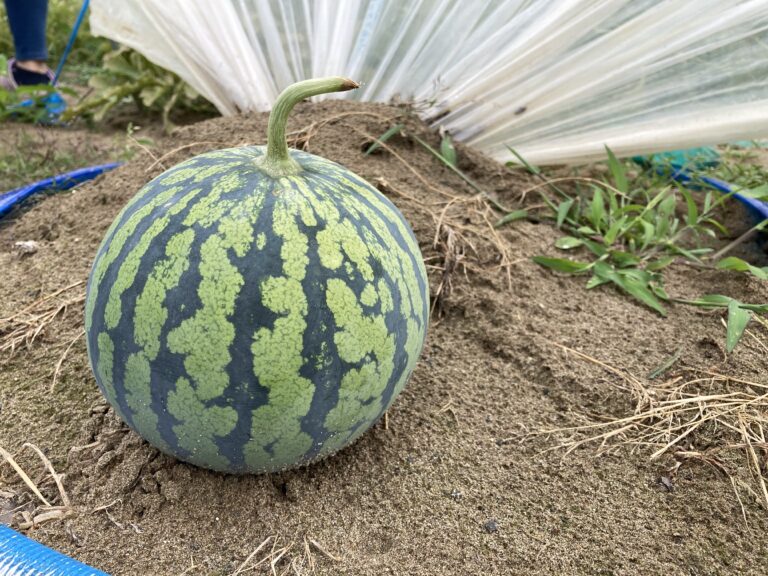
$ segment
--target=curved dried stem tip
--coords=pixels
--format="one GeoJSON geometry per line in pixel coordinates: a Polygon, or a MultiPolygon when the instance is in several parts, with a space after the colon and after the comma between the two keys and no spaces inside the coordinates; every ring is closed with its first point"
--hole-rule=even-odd
{"type": "Polygon", "coordinates": [[[295,105],[302,100],[320,94],[346,91],[358,88],[359,84],[347,78],[339,77],[329,77],[302,81],[287,87],[278,97],[269,116],[267,152],[261,163],[260,167],[270,176],[277,177],[295,174],[301,171],[300,166],[290,157],[286,141],[285,130],[288,116],[295,105]]]}

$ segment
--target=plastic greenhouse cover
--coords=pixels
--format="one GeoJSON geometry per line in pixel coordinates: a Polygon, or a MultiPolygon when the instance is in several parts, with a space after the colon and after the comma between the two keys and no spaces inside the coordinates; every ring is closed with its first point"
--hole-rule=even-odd
{"type": "Polygon", "coordinates": [[[583,162],[603,157],[606,145],[622,156],[768,136],[768,0],[138,0],[92,0],[92,31],[138,50],[154,62],[177,73],[226,115],[248,110],[266,110],[282,88],[297,80],[327,75],[344,75],[359,81],[362,89],[336,96],[372,101],[413,100],[421,116],[446,128],[455,137],[501,160],[512,160],[511,146],[530,162],[542,164],[583,162]]]}

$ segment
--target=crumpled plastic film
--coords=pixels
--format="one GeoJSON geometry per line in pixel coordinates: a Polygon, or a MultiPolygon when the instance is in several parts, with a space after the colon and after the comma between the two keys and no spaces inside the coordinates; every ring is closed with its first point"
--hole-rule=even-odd
{"type": "Polygon", "coordinates": [[[91,30],[137,50],[156,63],[177,73],[226,115],[249,110],[267,110],[281,88],[304,78],[343,74],[361,83],[362,89],[329,97],[385,102],[414,100],[420,114],[464,141],[503,161],[513,159],[509,146],[535,164],[578,163],[604,157],[606,145],[622,156],[768,136],[768,2],[762,0],[323,0],[92,0],[91,30]]]}

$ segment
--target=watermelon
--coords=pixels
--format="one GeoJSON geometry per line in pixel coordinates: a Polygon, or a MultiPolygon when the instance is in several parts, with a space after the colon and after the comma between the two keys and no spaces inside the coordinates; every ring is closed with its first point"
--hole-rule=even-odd
{"type": "Polygon", "coordinates": [[[428,287],[424,263],[412,230],[398,209],[366,181],[334,162],[285,146],[285,122],[293,104],[314,94],[351,89],[357,85],[341,77],[304,81],[286,89],[272,108],[267,147],[251,146],[207,152],[176,165],[147,184],[125,206],[110,227],[95,257],[87,288],[85,321],[89,359],[98,385],[118,415],[152,445],[177,458],[205,468],[232,473],[263,473],[304,465],[334,453],[357,439],[381,417],[404,387],[421,354],[428,323],[428,287]]]}

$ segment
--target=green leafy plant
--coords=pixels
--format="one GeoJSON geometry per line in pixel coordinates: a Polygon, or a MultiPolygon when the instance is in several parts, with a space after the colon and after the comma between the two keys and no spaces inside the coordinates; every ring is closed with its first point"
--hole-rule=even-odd
{"type": "MultiPolygon", "coordinates": [[[[625,165],[608,150],[607,172],[610,176],[602,180],[580,177],[569,178],[576,186],[576,191],[568,193],[554,180],[548,180],[538,169],[517,156],[527,170],[544,181],[537,189],[541,194],[545,208],[536,218],[552,221],[555,226],[568,234],[555,241],[555,247],[561,251],[579,253],[578,258],[536,256],[532,260],[545,268],[568,274],[589,276],[585,287],[590,290],[608,283],[662,316],[666,315],[666,303],[672,301],[699,306],[727,308],[727,347],[730,352],[741,337],[752,314],[766,312],[768,305],[746,304],[725,296],[705,296],[698,300],[689,301],[670,298],[664,287],[663,270],[680,258],[697,266],[712,267],[703,258],[713,250],[704,246],[701,239],[728,232],[716,218],[717,209],[731,196],[710,190],[703,191],[701,205],[697,204],[690,191],[678,186],[667,177],[648,170],[632,179],[625,165]]],[[[748,273],[760,279],[768,279],[768,268],[759,268],[733,256],[717,261],[716,268],[748,273]]],[[[500,219],[498,225],[527,217],[520,209],[500,219]]]]}
{"type": "Polygon", "coordinates": [[[745,272],[750,274],[761,280],[768,280],[768,267],[757,267],[737,257],[727,257],[717,262],[716,268],[726,270],[732,270],[740,272],[745,272]]]}
{"type": "Polygon", "coordinates": [[[768,304],[747,304],[727,296],[715,294],[701,296],[701,297],[695,300],[687,300],[677,299],[674,301],[708,309],[723,308],[727,308],[727,317],[726,324],[727,328],[726,337],[726,348],[728,352],[732,352],[744,333],[746,328],[754,314],[764,314],[768,313],[768,304]]]}
{"type": "Polygon", "coordinates": [[[725,196],[715,197],[713,192],[706,192],[703,207],[700,211],[689,191],[674,186],[668,181],[660,181],[655,188],[634,185],[628,177],[625,165],[619,162],[609,149],[608,167],[611,177],[610,182],[592,181],[575,194],[568,194],[558,187],[556,200],[543,191],[542,196],[550,213],[543,215],[553,220],[556,226],[569,233],[558,240],[554,246],[563,251],[581,251],[587,258],[579,261],[563,258],[537,257],[533,260],[541,265],[560,272],[590,275],[587,285],[588,290],[606,284],[612,284],[661,315],[667,314],[662,302],[669,299],[663,287],[663,279],[660,272],[678,256],[701,264],[701,256],[712,250],[704,247],[684,248],[681,240],[690,237],[715,236],[715,231],[725,229],[714,217],[714,211],[724,200],[725,196]],[[676,210],[679,201],[685,201],[686,211],[684,218],[678,216],[676,210]]]}
{"type": "Polygon", "coordinates": [[[152,63],[139,53],[126,48],[121,48],[104,55],[102,69],[87,81],[94,93],[67,111],[64,116],[65,120],[79,116],[88,116],[97,122],[101,121],[121,103],[132,101],[142,110],[161,114],[163,124],[166,130],[171,129],[170,112],[177,109],[212,112],[212,106],[206,101],[190,86],[174,74],[152,63]]]}
{"type": "Polygon", "coordinates": [[[705,171],[704,175],[719,179],[739,188],[740,194],[745,190],[762,191],[763,196],[768,195],[768,170],[761,165],[755,150],[736,147],[725,147],[721,152],[721,162],[716,166],[705,171]]]}

